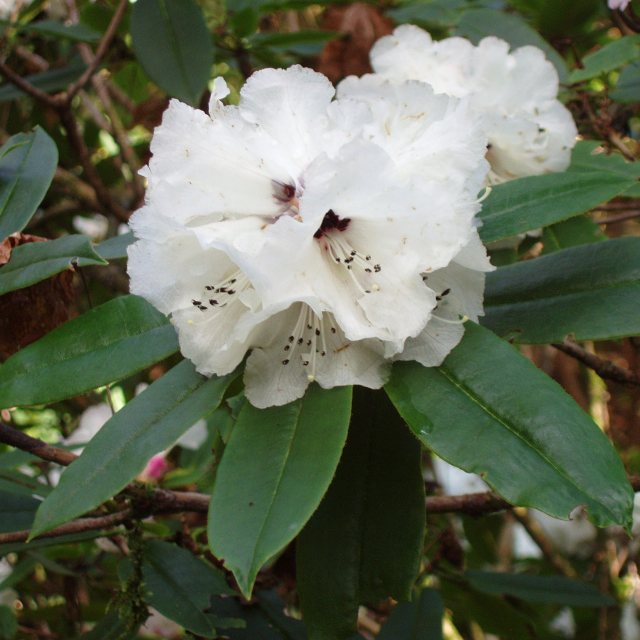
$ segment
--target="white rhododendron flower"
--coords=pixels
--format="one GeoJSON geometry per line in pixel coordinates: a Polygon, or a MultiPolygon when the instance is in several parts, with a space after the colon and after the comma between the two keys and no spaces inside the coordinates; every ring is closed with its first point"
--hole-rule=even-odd
{"type": "Polygon", "coordinates": [[[249,352],[245,370],[246,397],[257,407],[284,404],[302,396],[312,380],[324,387],[358,384],[376,389],[385,383],[391,359],[413,359],[437,365],[462,336],[461,315],[476,318],[481,309],[484,271],[491,269],[475,229],[474,216],[479,208],[477,197],[488,169],[481,120],[466,102],[438,95],[424,82],[371,82],[362,93],[334,100],[334,88],[323,75],[296,65],[286,70],[265,69],[254,74],[243,87],[239,106],[224,106],[220,100],[229,93],[223,80],[217,79],[208,115],[173,100],[151,142],[152,158],[144,173],[148,180],[146,203],[130,220],[137,242],[129,249],[130,288],[170,316],[178,331],[182,351],[205,375],[231,373],[249,352]]]}
{"type": "Polygon", "coordinates": [[[439,93],[469,99],[474,108],[483,118],[489,142],[488,158],[491,163],[490,183],[526,176],[566,170],[570,161],[570,152],[575,143],[577,131],[570,112],[557,100],[559,82],[557,72],[542,50],[532,46],[521,47],[510,53],[508,43],[495,37],[484,38],[476,47],[467,39],[455,37],[434,42],[428,32],[412,25],[404,25],[395,29],[394,33],[377,41],[370,54],[372,65],[377,74],[398,80],[415,79],[427,82],[439,93]]]}

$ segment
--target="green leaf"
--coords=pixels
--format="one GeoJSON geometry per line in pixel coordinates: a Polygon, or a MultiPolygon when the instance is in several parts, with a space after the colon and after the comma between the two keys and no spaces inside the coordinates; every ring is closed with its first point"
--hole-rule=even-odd
{"type": "Polygon", "coordinates": [[[44,197],[53,178],[58,160],[57,148],[52,140],[39,126],[34,131],[26,134],[20,133],[13,136],[0,148],[0,241],[12,233],[20,231],[26,226],[44,197]]]}
{"type": "Polygon", "coordinates": [[[560,342],[569,334],[578,340],[602,340],[638,335],[640,329],[640,238],[625,237],[566,249],[534,259],[503,267],[487,275],[485,295],[485,315],[481,323],[498,334],[523,343],[541,343],[560,342]]]}
{"type": "Polygon", "coordinates": [[[101,265],[108,264],[94,250],[86,236],[80,235],[68,235],[57,239],[45,242],[34,242],[21,245],[12,250],[10,261],[4,265],[0,267],[0,295],[37,283],[71,267],[80,267],[90,265],[101,265]]]}
{"type": "Polygon", "coordinates": [[[128,232],[108,239],[96,246],[96,250],[104,259],[109,261],[127,258],[127,249],[135,240],[132,232],[128,232]]]}
{"type": "Polygon", "coordinates": [[[135,53],[142,66],[151,79],[170,95],[196,107],[208,83],[213,62],[213,47],[211,35],[208,30],[201,10],[194,0],[182,0],[176,3],[169,0],[138,0],[133,7],[131,21],[131,35],[135,53]]]}
{"type": "Polygon", "coordinates": [[[480,230],[480,235],[485,244],[559,222],[589,210],[632,187],[637,181],[632,177],[612,173],[592,172],[566,172],[521,178],[498,185],[494,188],[484,204],[479,216],[484,223],[480,230]]]}
{"type": "Polygon", "coordinates": [[[2,514],[0,521],[0,533],[4,533],[24,530],[29,529],[33,521],[35,513],[41,502],[30,496],[18,495],[0,490],[0,514],[2,514]]]}
{"type": "Polygon", "coordinates": [[[140,473],[153,455],[169,447],[199,419],[213,412],[219,405],[227,388],[237,374],[208,378],[197,373],[190,361],[184,360],[132,400],[109,420],[88,444],[81,455],[63,472],[58,485],[39,507],[31,534],[32,538],[58,525],[74,518],[96,507],[120,491],[140,473]]]}
{"type": "Polygon", "coordinates": [[[249,39],[253,47],[266,47],[295,53],[299,55],[312,55],[319,52],[326,43],[340,36],[340,32],[323,30],[304,30],[300,31],[285,33],[257,33],[249,39]]]}
{"type": "MultiPolygon", "coordinates": [[[[23,78],[32,85],[41,90],[48,93],[64,89],[71,83],[78,79],[87,67],[82,60],[78,58],[71,61],[66,67],[58,68],[26,76],[23,78]]],[[[9,82],[0,85],[0,103],[9,101],[25,97],[26,94],[9,82]]]]}
{"type": "Polygon", "coordinates": [[[565,61],[555,49],[534,29],[527,24],[524,20],[516,15],[490,9],[473,9],[466,12],[458,23],[456,34],[468,37],[472,42],[477,43],[484,37],[493,35],[503,39],[510,43],[513,48],[529,45],[535,46],[543,50],[546,56],[554,65],[558,73],[561,82],[565,82],[568,76],[568,71],[565,61]]]}
{"type": "Polygon", "coordinates": [[[620,73],[615,89],[610,92],[610,97],[614,100],[621,103],[634,103],[640,101],[640,61],[636,61],[624,67],[620,73]]]}
{"type": "Polygon", "coordinates": [[[11,640],[16,636],[18,629],[18,624],[15,612],[12,608],[4,604],[0,604],[0,640],[11,640]]]}
{"type": "Polygon", "coordinates": [[[640,35],[633,36],[624,36],[607,44],[595,52],[586,56],[583,60],[583,68],[573,70],[569,77],[569,82],[573,84],[587,80],[616,69],[629,62],[636,60],[640,54],[640,35]]]}
{"type": "Polygon", "coordinates": [[[169,356],[177,351],[178,347],[175,331],[166,318],[140,297],[131,295],[114,299],[62,325],[39,340],[14,354],[0,368],[0,408],[53,402],[77,395],[128,376],[169,356]]]}
{"type": "Polygon", "coordinates": [[[563,576],[543,576],[477,571],[466,571],[465,576],[473,587],[479,591],[494,595],[506,595],[522,599],[529,602],[557,604],[569,606],[584,607],[605,607],[615,605],[615,600],[609,596],[601,593],[594,585],[586,583],[563,576]]]}
{"type": "Polygon", "coordinates": [[[320,502],[333,477],[346,438],[351,408],[351,388],[345,387],[323,390],[314,384],[303,398],[287,405],[259,410],[246,402],[241,410],[218,469],[209,516],[209,542],[213,552],[234,574],[242,592],[249,597],[258,571],[266,561],[288,544],[302,528],[320,502]],[[237,474],[242,469],[241,482],[237,474]]]}
{"type": "Polygon", "coordinates": [[[550,226],[544,229],[542,239],[544,246],[543,255],[563,249],[590,243],[603,241],[607,239],[606,235],[602,232],[599,226],[589,218],[584,216],[579,216],[550,226]]]}
{"type": "Polygon", "coordinates": [[[535,628],[535,622],[525,608],[517,608],[511,603],[495,596],[491,596],[477,591],[461,581],[451,581],[441,577],[440,584],[446,608],[451,611],[453,624],[457,627],[473,622],[480,625],[483,631],[494,634],[502,638],[516,639],[520,640],[531,639],[539,640],[540,636],[535,628]]]}
{"type": "Polygon", "coordinates": [[[640,178],[640,163],[627,161],[621,154],[616,152],[606,153],[601,142],[590,140],[582,140],[577,143],[572,152],[571,164],[568,171],[573,172],[605,172],[636,179],[640,178]]]}
{"type": "Polygon", "coordinates": [[[424,444],[450,463],[469,472],[480,474],[485,481],[512,504],[536,508],[552,516],[566,519],[576,506],[585,506],[592,521],[599,527],[618,523],[630,528],[633,494],[620,459],[604,434],[560,386],[518,353],[516,349],[487,330],[468,322],[463,340],[439,368],[426,368],[416,363],[396,364],[386,390],[402,416],[424,444]]]}
{"type": "Polygon", "coordinates": [[[217,637],[211,618],[204,611],[208,608],[212,595],[233,594],[233,590],[227,585],[223,572],[188,551],[173,544],[153,539],[145,544],[143,569],[144,583],[147,590],[147,601],[163,615],[196,634],[209,638],[217,637]]]}
{"type": "Polygon", "coordinates": [[[377,602],[390,595],[397,600],[409,599],[417,573],[422,550],[425,523],[424,490],[420,462],[420,447],[382,392],[356,388],[354,413],[346,446],[334,480],[320,506],[300,535],[297,548],[297,573],[302,612],[311,640],[343,640],[355,634],[358,606],[366,602],[377,602]]]}
{"type": "Polygon", "coordinates": [[[112,611],[107,614],[94,626],[92,630],[80,636],[79,640],[132,640],[138,637],[137,632],[132,632],[126,633],[127,629],[129,625],[127,621],[120,618],[117,612],[112,611]]]}
{"type": "Polygon", "coordinates": [[[40,20],[40,21],[23,24],[10,23],[6,21],[0,21],[0,24],[5,25],[11,24],[17,30],[21,32],[40,34],[46,36],[50,36],[56,39],[65,39],[80,42],[94,43],[99,41],[102,34],[80,23],[68,25],[54,20],[40,20]]]}
{"type": "Polygon", "coordinates": [[[399,603],[393,610],[389,618],[380,631],[377,640],[443,640],[442,631],[444,611],[444,605],[438,591],[427,587],[420,593],[419,597],[408,603],[399,603]]]}

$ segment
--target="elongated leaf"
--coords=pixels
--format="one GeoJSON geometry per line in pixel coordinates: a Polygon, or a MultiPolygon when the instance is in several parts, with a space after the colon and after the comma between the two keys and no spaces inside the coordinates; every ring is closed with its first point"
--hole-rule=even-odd
{"type": "Polygon", "coordinates": [[[640,61],[636,61],[626,66],[620,73],[615,89],[610,92],[610,97],[617,102],[626,103],[632,103],[640,101],[640,61]]]}
{"type": "Polygon", "coordinates": [[[208,82],[213,61],[213,48],[211,35],[208,31],[201,9],[193,0],[182,0],[176,3],[169,0],[138,0],[133,7],[131,22],[131,34],[135,53],[142,66],[151,79],[169,94],[190,104],[196,106],[208,82]]]}
{"type": "Polygon", "coordinates": [[[219,569],[196,557],[192,553],[173,544],[157,540],[151,540],[145,546],[143,570],[145,588],[148,590],[147,601],[162,614],[194,633],[209,638],[217,637],[211,616],[206,615],[205,611],[209,606],[211,597],[215,595],[234,594],[233,590],[227,585],[224,575],[219,569]]]}
{"type": "Polygon", "coordinates": [[[562,222],[546,227],[543,232],[542,239],[544,245],[543,254],[546,254],[563,249],[590,243],[603,241],[607,238],[598,225],[589,218],[585,216],[578,216],[562,222]]]}
{"type": "Polygon", "coordinates": [[[313,385],[302,399],[284,406],[259,410],[246,403],[241,410],[218,469],[209,516],[209,542],[215,556],[224,560],[226,567],[233,572],[243,593],[248,597],[260,567],[294,538],[319,504],[333,477],[346,438],[351,406],[351,389],[346,387],[323,390],[313,385]],[[237,476],[242,469],[242,480],[237,476]]]}
{"type": "Polygon", "coordinates": [[[468,322],[463,340],[439,368],[425,368],[416,363],[395,365],[387,390],[398,410],[422,442],[445,460],[466,471],[480,474],[486,482],[512,504],[533,507],[553,516],[566,519],[576,506],[585,505],[592,521],[600,527],[615,523],[630,527],[633,495],[622,464],[610,443],[590,417],[582,411],[561,387],[518,353],[516,349],[487,330],[468,322]]]}
{"type": "Polygon", "coordinates": [[[116,611],[111,611],[106,615],[94,626],[92,630],[80,636],[79,640],[132,640],[139,635],[135,632],[131,632],[127,633],[128,622],[121,619],[116,611]]]}
{"type": "Polygon", "coordinates": [[[375,602],[391,596],[398,600],[409,599],[421,556],[425,525],[424,490],[420,465],[420,447],[382,392],[356,388],[354,413],[347,442],[335,479],[320,506],[300,535],[297,548],[297,576],[303,616],[311,640],[343,640],[355,633],[358,605],[369,601],[375,602]]]}
{"type": "Polygon", "coordinates": [[[179,349],[175,331],[166,318],[140,297],[131,295],[114,299],[62,325],[36,342],[19,351],[0,366],[0,408],[52,402],[79,394],[130,375],[167,357],[179,349]]]}
{"type": "MultiPolygon", "coordinates": [[[[68,66],[54,69],[27,76],[24,79],[34,86],[46,92],[53,92],[63,89],[80,77],[86,68],[86,65],[79,59],[75,59],[68,64],[68,66]]],[[[14,85],[10,83],[5,83],[0,86],[0,103],[20,98],[26,95],[14,85]]]]}
{"type": "Polygon", "coordinates": [[[0,295],[39,282],[73,266],[99,265],[108,264],[93,249],[87,237],[80,235],[71,235],[47,242],[38,242],[23,244],[12,250],[10,261],[0,268],[0,295]]]}
{"type": "Polygon", "coordinates": [[[491,242],[552,224],[582,213],[634,186],[636,182],[634,178],[612,173],[590,172],[567,172],[522,178],[495,186],[478,216],[484,221],[479,233],[484,242],[491,242]]]}
{"type": "Polygon", "coordinates": [[[457,27],[457,34],[465,36],[476,43],[484,37],[494,35],[507,41],[515,48],[527,45],[533,45],[543,50],[546,56],[554,65],[562,83],[568,78],[568,71],[565,61],[551,45],[535,30],[527,24],[524,20],[513,14],[509,14],[491,9],[475,9],[465,12],[457,27]]]}
{"type": "Polygon", "coordinates": [[[132,232],[128,232],[123,234],[110,238],[96,246],[96,250],[104,259],[109,260],[123,259],[127,257],[127,247],[134,242],[134,237],[132,232]]]}
{"type": "Polygon", "coordinates": [[[603,594],[593,585],[562,576],[540,576],[478,571],[468,571],[465,575],[473,587],[478,590],[489,594],[513,596],[530,602],[560,604],[568,606],[591,607],[598,607],[611,606],[615,604],[615,600],[609,596],[603,594]]]}
{"type": "Polygon", "coordinates": [[[618,68],[629,62],[637,59],[640,55],[640,36],[624,36],[614,41],[609,43],[597,51],[587,56],[583,60],[583,68],[576,69],[570,73],[569,80],[572,84],[590,79],[618,68]]]}
{"type": "Polygon", "coordinates": [[[190,361],[184,360],[130,402],[110,419],[89,443],[81,455],[63,473],[58,485],[39,507],[32,530],[32,538],[92,509],[116,494],[139,474],[153,455],[169,447],[198,420],[216,410],[235,374],[222,377],[206,378],[197,373],[190,361]]]}
{"type": "Polygon", "coordinates": [[[45,195],[53,178],[58,159],[57,149],[54,142],[39,126],[34,131],[26,134],[20,133],[13,136],[0,148],[0,241],[9,235],[23,229],[35,212],[45,195]]]}
{"type": "MultiPolygon", "coordinates": [[[[100,33],[82,24],[66,24],[52,20],[40,20],[40,21],[23,24],[17,24],[11,23],[19,32],[34,33],[49,36],[56,39],[64,39],[81,42],[97,42],[100,38],[100,33]]],[[[6,21],[0,21],[0,25],[4,25],[11,24],[6,21]]]]}
{"type": "Polygon", "coordinates": [[[441,592],[447,609],[451,611],[453,622],[456,627],[473,622],[480,625],[485,633],[492,633],[501,638],[524,640],[537,640],[541,637],[536,628],[536,621],[526,609],[520,608],[498,596],[493,596],[477,591],[461,581],[452,581],[441,579],[441,592]]]}
{"type": "Polygon", "coordinates": [[[444,611],[444,607],[441,596],[436,590],[427,588],[420,593],[419,597],[408,603],[399,603],[394,609],[391,615],[382,628],[376,640],[442,640],[442,631],[444,611]]]}
{"type": "Polygon", "coordinates": [[[580,340],[595,340],[615,338],[640,334],[640,239],[628,237],[604,241],[562,250],[536,259],[502,267],[488,275],[485,296],[485,316],[481,323],[497,333],[523,343],[539,343],[560,342],[569,334],[580,340]]]}
{"type": "Polygon", "coordinates": [[[15,612],[12,607],[0,603],[0,637],[4,640],[11,640],[16,636],[18,629],[18,624],[15,612]]]}
{"type": "Polygon", "coordinates": [[[3,533],[28,529],[32,524],[35,513],[41,502],[32,497],[24,495],[18,495],[0,490],[0,513],[2,517],[0,519],[0,533],[3,533]]]}
{"type": "Polygon", "coordinates": [[[636,179],[640,178],[640,163],[627,161],[620,153],[616,152],[606,153],[603,148],[603,143],[592,140],[582,140],[577,143],[572,152],[571,163],[567,171],[578,172],[605,172],[625,176],[636,179]]]}

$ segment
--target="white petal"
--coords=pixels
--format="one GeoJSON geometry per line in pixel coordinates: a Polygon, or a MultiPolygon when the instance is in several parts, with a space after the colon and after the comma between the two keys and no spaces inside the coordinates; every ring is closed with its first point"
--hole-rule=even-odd
{"type": "Polygon", "coordinates": [[[255,123],[278,143],[282,149],[306,166],[321,150],[321,134],[326,125],[326,114],[327,108],[334,94],[334,88],[326,77],[310,69],[295,65],[286,69],[266,69],[255,72],[247,81],[241,91],[240,111],[243,117],[249,122],[255,123]]]}
{"type": "Polygon", "coordinates": [[[437,317],[433,316],[419,335],[406,341],[404,350],[395,356],[395,360],[408,361],[414,360],[428,367],[439,366],[450,352],[460,341],[464,333],[464,325],[460,323],[453,323],[447,322],[437,317]]]}

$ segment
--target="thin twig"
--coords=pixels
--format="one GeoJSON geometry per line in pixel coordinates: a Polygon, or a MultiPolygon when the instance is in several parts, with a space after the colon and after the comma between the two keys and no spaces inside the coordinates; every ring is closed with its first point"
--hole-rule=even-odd
{"type": "Polygon", "coordinates": [[[605,360],[594,354],[590,353],[578,345],[566,339],[562,344],[552,344],[555,348],[578,360],[588,367],[593,370],[602,378],[629,385],[640,386],[640,377],[633,372],[623,368],[610,361],[605,360]]]}
{"type": "MultiPolygon", "coordinates": [[[[158,488],[148,488],[141,485],[131,484],[122,491],[130,506],[114,513],[102,516],[80,518],[45,533],[42,537],[52,537],[111,527],[132,518],[144,518],[154,515],[190,512],[207,514],[211,496],[195,492],[184,492],[158,488]]],[[[426,498],[425,505],[428,514],[460,513],[475,516],[479,516],[515,508],[511,504],[493,492],[482,492],[452,496],[430,496],[426,498]]],[[[10,426],[0,422],[0,442],[31,453],[39,458],[66,466],[70,464],[77,458],[75,454],[47,444],[40,440],[33,438],[10,426]]],[[[0,544],[23,541],[28,538],[28,530],[0,535],[0,544]]],[[[640,476],[629,476],[629,480],[634,490],[640,490],[640,476]]]]}
{"type": "Polygon", "coordinates": [[[95,55],[83,73],[76,82],[69,86],[59,99],[68,105],[79,90],[83,88],[96,72],[104,57],[115,35],[126,10],[128,5],[127,0],[120,0],[120,1],[109,24],[98,45],[95,55]]]}
{"type": "Polygon", "coordinates": [[[577,578],[577,573],[569,561],[562,556],[555,548],[553,544],[546,535],[544,531],[538,522],[532,518],[526,509],[517,508],[513,510],[514,516],[520,523],[539,548],[547,561],[560,573],[568,577],[577,578]]]}
{"type": "MultiPolygon", "coordinates": [[[[64,524],[38,536],[38,539],[57,537],[73,534],[112,528],[125,522],[131,518],[132,513],[131,509],[126,509],[112,514],[90,518],[81,518],[64,524]]],[[[0,544],[24,542],[30,537],[30,530],[23,530],[0,535],[0,544]]]]}
{"type": "Polygon", "coordinates": [[[9,82],[28,95],[42,103],[52,108],[58,108],[58,101],[52,96],[42,91],[24,79],[3,62],[0,60],[0,74],[9,82]]]}
{"type": "Polygon", "coordinates": [[[76,454],[48,444],[41,440],[28,436],[21,431],[1,422],[0,423],[0,442],[30,453],[44,460],[67,466],[77,458],[76,454]]]}
{"type": "Polygon", "coordinates": [[[636,209],[619,214],[606,217],[595,221],[598,224],[611,224],[635,218],[640,217],[640,209],[636,209]]]}

